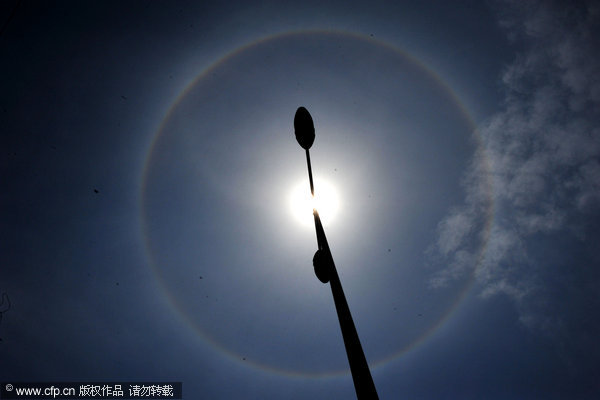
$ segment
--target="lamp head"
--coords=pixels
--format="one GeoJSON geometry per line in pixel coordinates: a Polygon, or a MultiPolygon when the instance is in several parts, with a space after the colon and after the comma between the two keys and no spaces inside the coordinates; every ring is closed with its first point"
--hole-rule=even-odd
{"type": "Polygon", "coordinates": [[[311,147],[314,141],[315,137],[315,131],[313,121],[311,116],[307,109],[301,106],[297,110],[294,117],[294,123],[295,135],[297,140],[301,147],[307,150],[311,147]]]}

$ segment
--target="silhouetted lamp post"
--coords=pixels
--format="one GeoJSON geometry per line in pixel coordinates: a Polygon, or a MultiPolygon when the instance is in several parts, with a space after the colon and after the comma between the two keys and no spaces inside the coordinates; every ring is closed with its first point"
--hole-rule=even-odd
{"type": "MultiPolygon", "coordinates": [[[[351,315],[322,225],[317,209],[313,209],[318,248],[313,258],[313,264],[316,276],[321,282],[330,284],[339,321],[356,392],[358,399],[378,399],[377,392],[351,315]]],[[[311,193],[314,198],[314,188],[309,150],[315,140],[315,131],[312,117],[306,108],[298,107],[294,119],[295,136],[301,147],[305,149],[308,169],[311,193]]]]}

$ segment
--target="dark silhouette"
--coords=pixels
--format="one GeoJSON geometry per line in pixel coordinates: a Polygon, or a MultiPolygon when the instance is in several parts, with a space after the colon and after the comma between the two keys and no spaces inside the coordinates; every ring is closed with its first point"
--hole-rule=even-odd
{"type": "Polygon", "coordinates": [[[314,124],[311,116],[307,109],[303,107],[299,107],[296,112],[294,119],[294,123],[295,135],[298,142],[305,150],[309,150],[313,143],[315,139],[315,133],[314,124]]]}
{"type": "MultiPolygon", "coordinates": [[[[316,276],[321,282],[330,284],[339,321],[356,392],[358,399],[378,399],[376,389],[349,309],[325,234],[318,212],[315,208],[313,212],[318,248],[313,258],[313,264],[316,276]]],[[[315,138],[315,131],[312,117],[305,107],[298,107],[294,119],[295,136],[301,147],[305,149],[308,169],[311,193],[314,197],[314,189],[309,152],[315,138]]]]}
{"type": "Polygon", "coordinates": [[[294,126],[296,138],[301,147],[305,149],[307,161],[311,193],[314,197],[314,187],[310,159],[309,150],[315,139],[315,131],[313,121],[311,116],[307,109],[303,107],[299,107],[296,112],[294,119],[294,126]]]}
{"type": "Polygon", "coordinates": [[[316,276],[323,283],[329,282],[330,278],[330,266],[331,262],[328,258],[326,253],[319,249],[315,254],[313,258],[313,264],[316,276]]]}

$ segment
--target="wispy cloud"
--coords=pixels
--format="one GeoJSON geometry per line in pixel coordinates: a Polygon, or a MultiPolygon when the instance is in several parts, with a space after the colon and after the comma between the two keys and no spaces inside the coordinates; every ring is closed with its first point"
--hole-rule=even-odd
{"type": "Polygon", "coordinates": [[[559,302],[598,311],[600,304],[597,293],[600,282],[598,251],[588,244],[599,237],[600,207],[600,39],[600,8],[596,3],[574,5],[516,1],[502,3],[499,8],[500,23],[522,51],[504,71],[500,80],[506,96],[503,108],[478,129],[485,148],[476,154],[464,180],[466,199],[463,205],[453,210],[439,223],[437,243],[433,252],[445,261],[445,267],[434,275],[431,281],[432,286],[441,286],[474,271],[484,297],[502,293],[513,299],[525,325],[557,336],[572,335],[576,332],[600,331],[597,323],[590,324],[575,317],[559,302]],[[486,185],[488,175],[493,187],[491,193],[495,210],[493,225],[486,231],[486,206],[490,192],[486,185]],[[555,252],[573,242],[577,248],[566,248],[571,257],[551,257],[549,253],[555,252]],[[480,243],[487,241],[486,254],[479,254],[480,243]],[[578,289],[570,286],[588,282],[578,289]]]}

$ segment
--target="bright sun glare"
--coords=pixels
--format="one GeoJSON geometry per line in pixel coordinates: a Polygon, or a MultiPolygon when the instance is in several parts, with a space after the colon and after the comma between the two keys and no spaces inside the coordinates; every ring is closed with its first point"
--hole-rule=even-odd
{"type": "Polygon", "coordinates": [[[325,225],[331,222],[335,217],[339,209],[339,200],[336,190],[327,181],[315,180],[315,198],[313,199],[311,195],[308,179],[307,178],[293,187],[289,198],[290,210],[294,218],[301,224],[305,226],[314,226],[313,211],[315,207],[319,213],[322,223],[325,225]]]}

